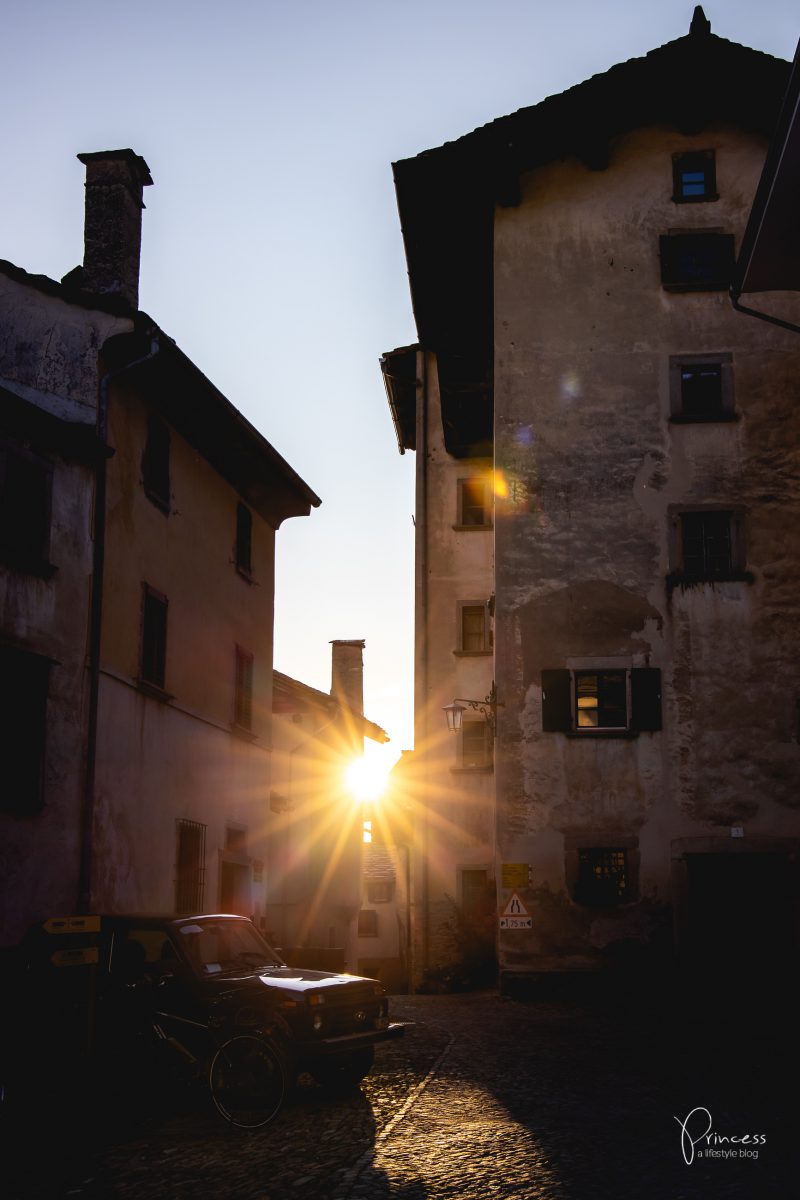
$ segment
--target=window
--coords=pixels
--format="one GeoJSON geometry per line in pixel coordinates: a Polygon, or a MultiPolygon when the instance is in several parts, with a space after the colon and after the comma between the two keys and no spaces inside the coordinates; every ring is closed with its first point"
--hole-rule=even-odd
{"type": "Polygon", "coordinates": [[[359,912],[358,919],[358,937],[378,937],[378,915],[375,910],[363,909],[359,912]]]}
{"type": "Polygon", "coordinates": [[[46,737],[46,717],[50,661],[46,658],[9,647],[1,647],[0,652],[0,756],[3,766],[3,781],[0,787],[0,809],[15,816],[33,816],[41,810],[44,800],[44,772],[46,737]]]}
{"type": "Polygon", "coordinates": [[[151,414],[148,419],[146,442],[142,461],[143,483],[146,495],[156,506],[166,513],[170,512],[170,435],[168,427],[157,415],[151,414]]]}
{"type": "Polygon", "coordinates": [[[673,167],[673,199],[678,203],[687,203],[717,200],[715,168],[715,155],[713,150],[687,152],[672,155],[673,167]]]}
{"type": "Polygon", "coordinates": [[[671,417],[673,421],[693,422],[734,420],[733,379],[732,354],[719,354],[684,356],[672,356],[669,361],[670,375],[670,397],[671,417]]]}
{"type": "Polygon", "coordinates": [[[50,538],[52,476],[52,464],[32,453],[4,444],[0,449],[0,560],[21,570],[37,574],[50,574],[52,570],[47,562],[50,538]]]}
{"type": "Polygon", "coordinates": [[[468,769],[484,769],[491,768],[493,764],[493,749],[491,729],[485,719],[464,720],[461,727],[461,767],[468,769]]]}
{"type": "Polygon", "coordinates": [[[578,728],[628,728],[627,671],[575,671],[575,723],[578,728]]]}
{"type": "Polygon", "coordinates": [[[578,874],[573,897],[578,903],[595,908],[607,908],[617,906],[630,898],[630,887],[627,849],[620,847],[594,847],[578,849],[578,874]]]}
{"type": "Polygon", "coordinates": [[[488,653],[492,646],[492,632],[489,620],[488,606],[484,603],[464,604],[460,608],[460,641],[459,652],[463,654],[471,654],[488,653]]]}
{"type": "Polygon", "coordinates": [[[391,880],[376,880],[368,882],[367,887],[367,898],[370,903],[388,903],[393,899],[394,893],[394,882],[391,880]]]}
{"type": "Polygon", "coordinates": [[[678,292],[691,291],[712,291],[727,290],[731,280],[734,263],[734,236],[717,231],[696,230],[692,231],[681,230],[660,237],[661,282],[665,290],[678,292]]]}
{"type": "Polygon", "coordinates": [[[487,528],[491,526],[491,515],[489,504],[487,484],[483,477],[462,478],[458,482],[458,501],[457,528],[487,528]]]}
{"type": "Polygon", "coordinates": [[[546,732],[563,732],[581,736],[609,734],[614,735],[661,730],[661,671],[657,668],[546,669],[542,673],[542,730],[546,732]]]}
{"type": "Polygon", "coordinates": [[[243,827],[226,825],[225,832],[225,850],[246,856],[247,850],[247,830],[243,827]]]}
{"type": "Polygon", "coordinates": [[[194,821],[178,819],[176,823],[176,897],[175,908],[177,913],[202,913],[204,897],[206,825],[194,821]]]}
{"type": "Polygon", "coordinates": [[[234,724],[241,728],[248,731],[252,729],[252,700],[254,656],[237,645],[235,652],[235,683],[234,706],[234,724]]]}
{"type": "Polygon", "coordinates": [[[741,510],[717,508],[672,512],[671,547],[672,570],[670,576],[671,581],[682,583],[743,579],[751,578],[745,571],[743,537],[743,514],[741,510]]]}
{"type": "Polygon", "coordinates": [[[143,587],[143,611],[140,668],[140,680],[164,690],[165,680],[167,618],[168,599],[145,583],[143,587]]]}
{"type": "Polygon", "coordinates": [[[251,558],[252,532],[252,513],[245,505],[237,502],[236,523],[235,561],[237,570],[249,577],[252,569],[251,558]]]}

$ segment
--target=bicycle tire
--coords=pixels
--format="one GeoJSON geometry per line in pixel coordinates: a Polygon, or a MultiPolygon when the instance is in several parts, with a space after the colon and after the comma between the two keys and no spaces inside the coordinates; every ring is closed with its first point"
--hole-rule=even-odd
{"type": "Polygon", "coordinates": [[[263,1127],[276,1117],[282,1106],[286,1091],[286,1074],[281,1057],[274,1047],[264,1038],[251,1035],[237,1035],[221,1045],[212,1057],[209,1069],[209,1086],[214,1105],[223,1118],[236,1127],[250,1130],[263,1127]]]}

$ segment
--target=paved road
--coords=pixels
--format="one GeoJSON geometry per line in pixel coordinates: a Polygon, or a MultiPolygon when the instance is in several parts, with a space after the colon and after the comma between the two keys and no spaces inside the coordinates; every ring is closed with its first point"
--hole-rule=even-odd
{"type": "Polygon", "coordinates": [[[161,1111],[154,1092],[154,1111],[119,1120],[119,1098],[108,1097],[106,1129],[79,1123],[64,1137],[65,1114],[42,1112],[38,1151],[24,1160],[17,1194],[51,1200],[68,1195],[95,1200],[169,1200],[225,1197],[234,1200],[445,1200],[695,1200],[787,1200],[800,1194],[797,1062],[769,1022],[758,1028],[746,1016],[724,1023],[708,1017],[700,1027],[633,1006],[623,1015],[616,1006],[588,1007],[563,1001],[520,1002],[485,993],[450,997],[397,997],[392,1014],[417,1023],[403,1040],[380,1047],[376,1067],[357,1094],[337,1100],[306,1079],[270,1130],[243,1135],[196,1111],[161,1111]],[[694,1161],[685,1163],[678,1122],[699,1108],[688,1121],[684,1148],[694,1161]],[[718,1153],[701,1159],[700,1149],[718,1153]]]}

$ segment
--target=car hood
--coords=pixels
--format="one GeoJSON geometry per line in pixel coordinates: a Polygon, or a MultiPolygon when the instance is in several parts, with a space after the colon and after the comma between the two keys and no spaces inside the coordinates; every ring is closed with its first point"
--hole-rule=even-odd
{"type": "Polygon", "coordinates": [[[377,980],[359,976],[309,969],[285,967],[276,967],[254,972],[243,972],[235,975],[213,976],[206,982],[212,982],[221,987],[228,987],[245,984],[255,987],[264,987],[272,990],[303,994],[310,990],[318,991],[327,987],[336,987],[340,990],[343,985],[353,984],[358,985],[370,984],[379,985],[377,980]]]}

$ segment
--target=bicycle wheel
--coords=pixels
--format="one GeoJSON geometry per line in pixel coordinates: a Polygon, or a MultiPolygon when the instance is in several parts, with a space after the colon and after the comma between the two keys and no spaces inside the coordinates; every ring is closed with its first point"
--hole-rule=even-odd
{"type": "Polygon", "coordinates": [[[246,1129],[256,1129],[269,1123],[278,1113],[282,1105],[286,1088],[285,1072],[280,1056],[269,1042],[262,1038],[250,1035],[239,1035],[230,1039],[220,1046],[212,1058],[209,1073],[209,1083],[212,1099],[219,1113],[234,1126],[246,1129]]]}

